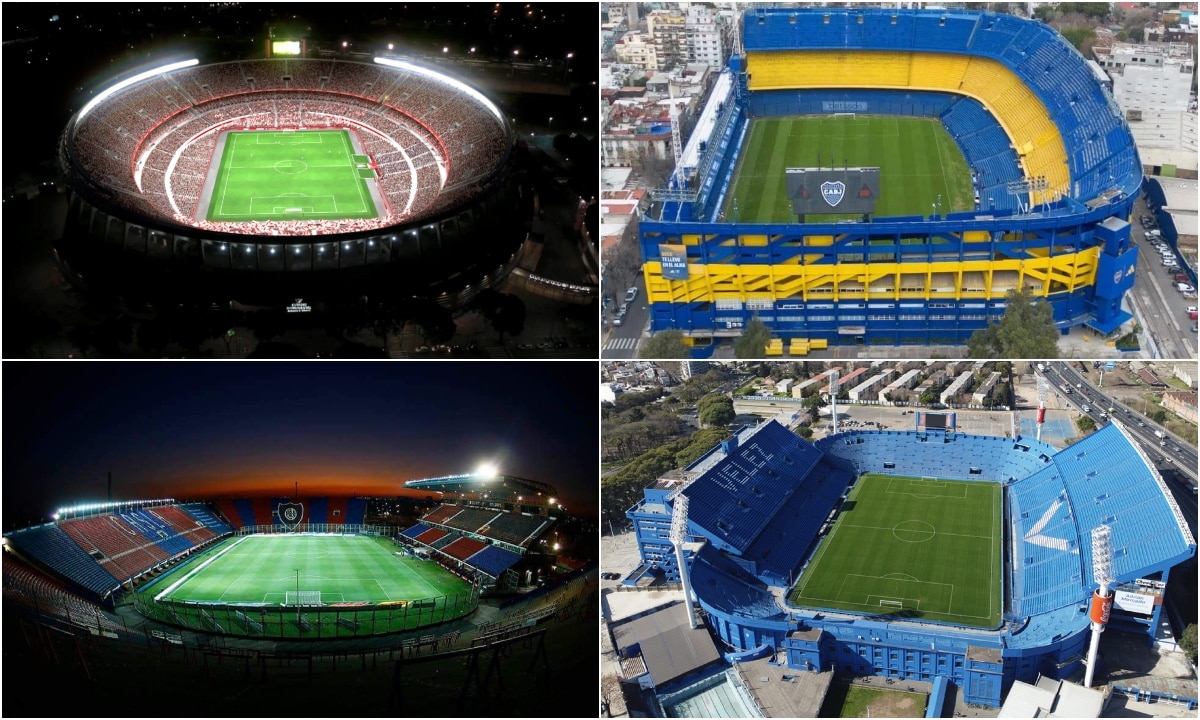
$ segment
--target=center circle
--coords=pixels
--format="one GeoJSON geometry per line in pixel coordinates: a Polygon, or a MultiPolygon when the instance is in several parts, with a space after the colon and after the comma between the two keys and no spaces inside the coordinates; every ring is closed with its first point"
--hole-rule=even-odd
{"type": "Polygon", "coordinates": [[[289,174],[297,174],[307,170],[307,165],[304,161],[298,160],[279,160],[274,165],[274,169],[282,173],[289,174]]]}
{"type": "Polygon", "coordinates": [[[932,539],[936,534],[935,528],[928,522],[917,520],[907,520],[897,524],[893,528],[893,535],[899,540],[912,543],[923,542],[932,539]]]}

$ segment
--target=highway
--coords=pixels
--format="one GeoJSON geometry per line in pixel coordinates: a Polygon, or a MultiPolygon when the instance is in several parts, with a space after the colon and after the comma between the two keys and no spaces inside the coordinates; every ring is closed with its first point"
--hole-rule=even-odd
{"type": "MultiPolygon", "coordinates": [[[[1145,240],[1145,231],[1135,217],[1131,227],[1131,236],[1138,247],[1137,280],[1129,295],[1152,343],[1152,347],[1143,349],[1145,357],[1182,359],[1197,357],[1197,334],[1192,329],[1197,322],[1187,317],[1187,307],[1197,305],[1196,299],[1185,298],[1177,289],[1174,278],[1177,269],[1163,268],[1160,255],[1153,242],[1145,240]]],[[[1135,214],[1148,214],[1143,200],[1139,200],[1135,208],[1135,214]]]]}
{"type": "Polygon", "coordinates": [[[1100,426],[1108,421],[1100,416],[1112,409],[1112,415],[1139,444],[1163,477],[1188,521],[1191,531],[1196,534],[1197,502],[1197,451],[1195,447],[1170,433],[1164,428],[1136,411],[1106,395],[1086,381],[1077,370],[1062,362],[1046,362],[1041,373],[1053,390],[1084,412],[1080,406],[1087,405],[1090,409],[1085,413],[1100,426]],[[1162,439],[1155,435],[1156,431],[1166,434],[1166,446],[1161,445],[1162,439]]]}

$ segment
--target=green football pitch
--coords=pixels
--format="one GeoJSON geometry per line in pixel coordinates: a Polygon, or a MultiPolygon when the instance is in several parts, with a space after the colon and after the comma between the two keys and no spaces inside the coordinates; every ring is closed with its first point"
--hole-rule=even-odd
{"type": "Polygon", "coordinates": [[[859,479],[814,559],[789,594],[791,604],[991,628],[999,625],[1001,614],[1001,485],[992,482],[943,480],[866,474],[859,479]]]}
{"type": "Polygon", "coordinates": [[[365,180],[374,176],[365,155],[355,154],[347,132],[343,130],[316,131],[264,131],[228,132],[224,137],[224,145],[208,205],[207,219],[213,221],[240,221],[375,218],[378,213],[365,180]]]}
{"type": "Polygon", "coordinates": [[[325,605],[350,602],[382,603],[392,601],[407,601],[470,593],[471,585],[432,562],[395,555],[397,547],[386,539],[353,535],[251,535],[233,539],[174,573],[165,588],[160,585],[154,589],[156,600],[185,601],[225,604],[298,605],[325,605]]]}
{"type": "MultiPolygon", "coordinates": [[[[929,215],[941,194],[941,213],[972,210],[974,201],[969,165],[943,125],[935,119],[886,116],[822,117],[753,118],[747,143],[738,162],[733,188],[724,210],[726,220],[757,223],[796,223],[786,191],[785,168],[828,166],[832,163],[880,168],[880,187],[875,216],[929,215]]],[[[856,215],[823,214],[806,216],[806,220],[815,223],[860,218],[856,215]]]]}

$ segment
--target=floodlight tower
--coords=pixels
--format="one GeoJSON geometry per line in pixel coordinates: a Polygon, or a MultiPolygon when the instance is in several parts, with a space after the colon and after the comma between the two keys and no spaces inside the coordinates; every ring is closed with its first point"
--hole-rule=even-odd
{"type": "Polygon", "coordinates": [[[669,533],[669,537],[674,547],[677,564],[679,568],[690,627],[695,630],[697,626],[691,596],[691,590],[686,561],[684,555],[683,544],[686,533],[688,506],[688,497],[680,493],[675,496],[673,504],[672,522],[669,533]]]}
{"type": "Polygon", "coordinates": [[[1108,526],[1102,525],[1092,530],[1092,553],[1093,579],[1100,585],[1093,595],[1090,611],[1090,617],[1092,621],[1092,633],[1088,655],[1084,686],[1091,689],[1095,669],[1098,662],[1098,648],[1100,636],[1109,620],[1113,599],[1108,588],[1112,581],[1112,562],[1111,531],[1108,526]]]}
{"type": "Polygon", "coordinates": [[[1040,441],[1042,429],[1045,419],[1046,408],[1045,403],[1048,393],[1049,386],[1043,377],[1039,375],[1038,380],[1037,395],[1039,402],[1039,406],[1037,411],[1036,428],[1036,439],[1040,441]]]}
{"type": "Polygon", "coordinates": [[[681,166],[682,152],[682,147],[681,134],[679,120],[679,108],[673,101],[669,107],[669,113],[672,136],[672,144],[674,163],[674,169],[673,173],[674,179],[674,189],[681,190],[684,179],[683,170],[681,166]]]}
{"type": "Polygon", "coordinates": [[[831,409],[832,429],[831,434],[837,434],[837,408],[836,404],[838,392],[838,388],[839,370],[833,370],[832,372],[830,385],[831,409]]]}

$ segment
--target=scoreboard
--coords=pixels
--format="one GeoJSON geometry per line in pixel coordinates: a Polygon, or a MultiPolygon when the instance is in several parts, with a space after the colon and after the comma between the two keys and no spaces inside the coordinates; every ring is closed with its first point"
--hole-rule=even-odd
{"type": "Polygon", "coordinates": [[[267,43],[267,58],[282,57],[304,57],[306,53],[306,41],[303,39],[284,39],[268,38],[267,43]]]}

